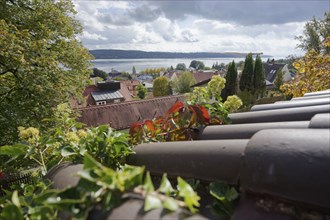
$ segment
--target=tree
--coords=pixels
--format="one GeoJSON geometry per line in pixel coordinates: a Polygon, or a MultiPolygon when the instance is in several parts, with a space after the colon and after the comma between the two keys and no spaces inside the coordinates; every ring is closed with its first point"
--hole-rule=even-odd
{"type": "Polygon", "coordinates": [[[191,85],[195,84],[196,81],[191,72],[184,72],[179,78],[175,84],[174,85],[174,91],[178,93],[187,93],[192,91],[191,85]]]}
{"type": "Polygon", "coordinates": [[[274,84],[279,90],[280,88],[283,84],[284,82],[283,71],[279,70],[278,70],[276,74],[276,77],[274,81],[274,84]]]}
{"type": "Polygon", "coordinates": [[[253,88],[253,80],[254,78],[253,73],[254,75],[253,60],[252,53],[250,53],[246,55],[244,66],[241,77],[240,76],[239,87],[241,91],[247,91],[252,92],[253,88]]]}
{"type": "Polygon", "coordinates": [[[186,69],[186,65],[183,63],[178,63],[176,67],[176,70],[180,70],[185,71],[186,69]]]}
{"type": "MultiPolygon", "coordinates": [[[[281,91],[285,92],[286,95],[297,97],[301,96],[308,92],[314,92],[329,89],[330,87],[330,76],[329,72],[330,68],[330,54],[326,53],[326,50],[322,53],[318,53],[312,49],[301,59],[297,61],[293,64],[298,71],[293,80],[285,84],[280,87],[281,91]]],[[[324,42],[325,46],[330,47],[330,36],[324,42]]]]}
{"type": "Polygon", "coordinates": [[[144,99],[146,97],[147,91],[148,91],[146,87],[141,84],[140,83],[137,87],[137,95],[140,99],[144,99]]]}
{"type": "Polygon", "coordinates": [[[134,65],[132,69],[132,74],[135,75],[136,73],[136,69],[134,65]]]}
{"type": "Polygon", "coordinates": [[[263,64],[261,59],[259,55],[257,55],[255,63],[253,78],[253,84],[254,88],[253,89],[253,93],[258,96],[263,94],[266,88],[265,81],[265,77],[263,64]]]}
{"type": "Polygon", "coordinates": [[[108,76],[108,74],[104,71],[97,68],[93,68],[93,76],[95,77],[99,77],[103,79],[104,80],[106,80],[108,76]]]}
{"type": "Polygon", "coordinates": [[[17,0],[5,1],[1,0],[0,5],[0,94],[0,145],[11,143],[16,140],[18,135],[17,126],[47,127],[51,125],[41,121],[53,116],[55,107],[60,103],[67,102],[73,97],[82,98],[82,94],[91,72],[89,61],[91,57],[88,52],[75,37],[82,32],[82,28],[74,16],[75,12],[73,4],[69,1],[37,0],[32,1],[26,0],[17,0]]]}
{"type": "Polygon", "coordinates": [[[225,101],[226,100],[228,96],[229,96],[237,94],[237,69],[234,61],[231,61],[233,62],[229,63],[228,70],[225,77],[226,80],[225,87],[222,91],[222,97],[225,101]]]}
{"type": "Polygon", "coordinates": [[[157,78],[153,81],[153,95],[154,97],[165,96],[170,95],[170,82],[166,77],[162,76],[157,78]]]}
{"type": "Polygon", "coordinates": [[[191,62],[189,67],[191,67],[198,70],[204,69],[205,67],[204,63],[201,61],[194,60],[192,61],[191,62]]]}
{"type": "Polygon", "coordinates": [[[322,52],[320,51],[325,51],[325,53],[329,54],[330,52],[330,47],[324,44],[325,39],[330,36],[330,12],[326,12],[324,15],[324,20],[317,20],[314,16],[313,19],[305,24],[305,28],[303,34],[304,35],[296,36],[296,39],[300,41],[300,42],[301,43],[296,46],[301,49],[306,51],[313,50],[318,53],[322,52]]]}

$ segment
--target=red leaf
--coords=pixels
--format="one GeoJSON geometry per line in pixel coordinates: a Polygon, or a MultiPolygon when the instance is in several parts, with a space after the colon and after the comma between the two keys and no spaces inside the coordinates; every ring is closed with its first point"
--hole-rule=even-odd
{"type": "Polygon", "coordinates": [[[203,106],[199,105],[198,106],[200,110],[201,110],[202,114],[203,117],[205,122],[208,123],[209,123],[210,117],[208,110],[203,106]]]}
{"type": "Polygon", "coordinates": [[[189,109],[192,113],[192,118],[191,120],[197,121],[197,122],[202,124],[204,123],[208,124],[210,120],[210,117],[208,111],[204,106],[198,105],[191,105],[190,104],[189,109]]]}
{"type": "Polygon", "coordinates": [[[146,125],[147,130],[151,132],[152,135],[154,135],[155,131],[155,127],[153,121],[151,120],[145,120],[144,123],[145,127],[146,125]]]}
{"type": "Polygon", "coordinates": [[[136,134],[141,132],[142,130],[143,124],[140,122],[136,122],[132,124],[130,128],[129,133],[132,137],[133,136],[136,134]]]}
{"type": "Polygon", "coordinates": [[[184,103],[180,101],[176,101],[178,102],[175,102],[173,106],[168,110],[167,115],[168,116],[173,113],[173,114],[179,111],[184,107],[184,103]]]}

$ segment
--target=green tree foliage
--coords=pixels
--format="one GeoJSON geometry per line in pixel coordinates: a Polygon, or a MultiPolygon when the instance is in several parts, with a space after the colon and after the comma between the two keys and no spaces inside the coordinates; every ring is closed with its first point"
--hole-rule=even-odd
{"type": "Polygon", "coordinates": [[[70,1],[36,0],[32,1],[24,0],[18,0],[6,1],[0,0],[0,7],[0,111],[0,133],[1,139],[0,144],[10,143],[18,138],[17,127],[21,125],[39,127],[42,119],[51,117],[57,104],[68,101],[72,97],[82,97],[82,92],[91,73],[89,61],[91,57],[88,52],[77,39],[76,35],[82,32],[82,28],[78,22],[74,17],[75,12],[73,5],[70,1]]]}
{"type": "Polygon", "coordinates": [[[132,69],[132,74],[136,74],[136,69],[134,65],[132,69]]]}
{"type": "Polygon", "coordinates": [[[93,76],[95,77],[99,77],[103,79],[104,80],[106,80],[108,76],[108,74],[104,71],[97,68],[93,68],[93,76]]]}
{"type": "Polygon", "coordinates": [[[217,61],[216,63],[212,65],[212,69],[220,70],[225,68],[225,64],[223,63],[219,64],[217,61]]]}
{"type": "Polygon", "coordinates": [[[153,81],[153,96],[156,97],[165,96],[170,95],[170,82],[166,77],[162,76],[157,78],[153,81]]]}
{"type": "Polygon", "coordinates": [[[252,53],[250,53],[246,56],[244,66],[241,77],[240,76],[239,87],[241,91],[248,91],[252,92],[253,90],[253,83],[254,75],[253,77],[254,72],[253,61],[252,53]]]}
{"type": "Polygon", "coordinates": [[[237,69],[234,61],[233,60],[230,64],[229,62],[228,70],[225,77],[226,80],[225,87],[222,91],[222,97],[225,101],[226,100],[228,96],[237,94],[237,69]]]}
{"type": "Polygon", "coordinates": [[[186,69],[186,65],[183,63],[178,63],[176,67],[176,70],[180,70],[185,71],[186,69]]]}
{"type": "Polygon", "coordinates": [[[131,74],[130,74],[127,72],[123,72],[122,71],[121,76],[127,78],[129,80],[133,79],[132,78],[131,74]]]}
{"type": "Polygon", "coordinates": [[[141,84],[140,83],[137,87],[137,95],[140,99],[144,99],[146,97],[147,91],[148,91],[146,87],[141,84]]]}
{"type": "Polygon", "coordinates": [[[279,90],[281,86],[282,86],[284,82],[283,72],[280,70],[278,70],[276,74],[276,77],[274,81],[274,84],[279,90]]]}
{"type": "Polygon", "coordinates": [[[265,81],[265,77],[263,64],[261,59],[259,55],[257,55],[255,63],[253,78],[253,90],[254,94],[258,96],[263,94],[266,88],[265,81]]]}
{"type": "Polygon", "coordinates": [[[205,67],[204,63],[201,61],[194,60],[192,61],[191,62],[189,67],[191,67],[198,70],[204,69],[205,67]]]}
{"type": "Polygon", "coordinates": [[[195,80],[191,72],[184,72],[175,83],[174,86],[174,91],[178,93],[187,93],[192,91],[191,85],[195,84],[196,81],[195,80]]]}
{"type": "Polygon", "coordinates": [[[324,44],[325,39],[330,36],[330,12],[328,12],[324,14],[324,19],[322,20],[317,20],[314,16],[313,19],[305,24],[304,34],[296,37],[300,42],[301,43],[296,46],[299,48],[306,51],[313,50],[318,53],[322,52],[323,50],[326,54],[330,54],[330,47],[324,44]]]}

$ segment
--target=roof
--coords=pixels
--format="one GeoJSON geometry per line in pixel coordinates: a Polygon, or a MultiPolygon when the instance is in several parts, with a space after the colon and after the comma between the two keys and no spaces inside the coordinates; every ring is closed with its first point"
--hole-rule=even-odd
{"type": "Polygon", "coordinates": [[[156,98],[137,101],[124,102],[107,105],[91,106],[77,109],[81,114],[79,121],[89,126],[98,126],[104,124],[110,124],[112,128],[119,130],[128,128],[135,122],[139,120],[148,119],[159,116],[162,116],[166,114],[168,109],[178,100],[182,101],[186,98],[182,94],[177,96],[168,96],[156,98]]]}
{"type": "Polygon", "coordinates": [[[119,99],[123,99],[124,97],[119,91],[119,90],[115,91],[107,91],[91,92],[91,94],[92,96],[96,102],[99,101],[112,100],[119,99]]]}
{"type": "MultiPolygon", "coordinates": [[[[178,176],[200,180],[201,188],[206,189],[209,182],[220,181],[236,187],[240,192],[240,197],[231,219],[235,220],[246,219],[274,219],[278,220],[297,219],[328,219],[330,215],[330,166],[330,90],[308,93],[302,97],[294,98],[289,101],[282,101],[271,104],[255,105],[250,112],[234,113],[229,114],[233,124],[208,126],[201,130],[195,132],[194,141],[151,143],[138,145],[133,149],[136,153],[127,158],[127,163],[131,165],[143,165],[155,177],[160,177],[165,171],[168,177],[174,179],[178,176]]],[[[129,200],[109,213],[108,219],[132,219],[137,216],[141,219],[160,219],[166,217],[173,219],[182,219],[181,213],[174,212],[170,217],[160,209],[145,213],[141,211],[143,207],[143,201],[138,204],[133,200],[129,200]]],[[[199,215],[191,216],[192,219],[223,219],[213,215],[203,206],[212,199],[205,189],[202,193],[201,207],[199,215]]],[[[55,179],[55,185],[70,180],[62,177],[69,174],[63,170],[62,176],[55,179]]],[[[73,165],[71,174],[78,171],[73,165]]],[[[71,180],[73,184],[77,181],[74,176],[71,180]]],[[[92,214],[90,219],[94,219],[92,214]]]]}
{"type": "Polygon", "coordinates": [[[212,76],[216,75],[220,75],[222,78],[224,75],[224,71],[220,70],[221,71],[211,72],[201,72],[203,71],[195,72],[193,75],[195,79],[196,83],[195,84],[190,87],[193,87],[200,86],[206,84],[211,80],[212,76]]]}
{"type": "Polygon", "coordinates": [[[127,86],[121,82],[120,90],[119,91],[123,96],[126,102],[127,101],[132,101],[132,95],[129,90],[127,86]]]}
{"type": "Polygon", "coordinates": [[[140,81],[138,80],[123,80],[125,81],[121,81],[121,83],[127,86],[136,86],[140,84],[140,81]]]}
{"type": "Polygon", "coordinates": [[[276,73],[277,71],[282,69],[286,64],[269,63],[264,63],[265,76],[266,80],[268,80],[270,82],[274,82],[274,81],[276,77],[276,73]]]}

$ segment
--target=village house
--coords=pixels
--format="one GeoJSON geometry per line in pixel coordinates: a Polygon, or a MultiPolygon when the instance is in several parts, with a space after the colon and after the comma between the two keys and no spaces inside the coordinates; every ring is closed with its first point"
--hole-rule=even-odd
{"type": "Polygon", "coordinates": [[[286,82],[292,79],[293,76],[294,78],[294,74],[289,71],[288,64],[280,63],[276,63],[274,62],[276,61],[272,60],[264,63],[264,69],[266,84],[266,88],[270,89],[275,88],[274,82],[276,78],[278,72],[281,71],[283,72],[283,78],[284,82],[286,82]]]}
{"type": "Polygon", "coordinates": [[[91,85],[87,87],[86,88],[83,94],[86,100],[86,106],[98,105],[102,105],[121,102],[126,101],[132,101],[132,97],[127,87],[124,83],[116,81],[109,81],[105,82],[100,82],[95,85],[91,85]]]}

